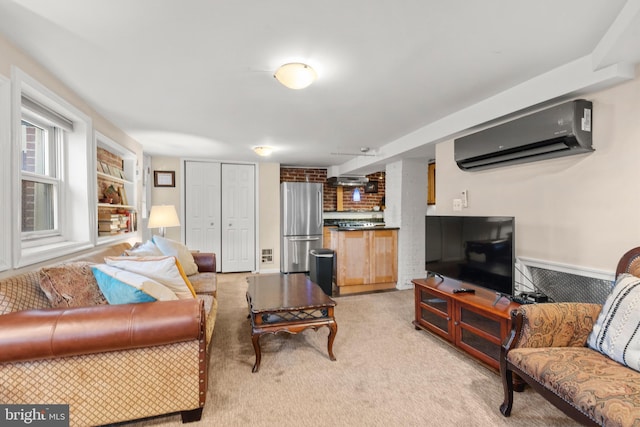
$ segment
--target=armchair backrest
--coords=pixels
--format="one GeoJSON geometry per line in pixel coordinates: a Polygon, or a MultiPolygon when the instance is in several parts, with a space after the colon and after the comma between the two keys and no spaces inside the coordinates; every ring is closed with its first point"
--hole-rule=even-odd
{"type": "Polygon", "coordinates": [[[625,273],[629,273],[635,276],[640,277],[640,247],[637,247],[630,250],[623,255],[620,260],[617,267],[616,272],[616,277],[620,274],[625,273]]]}

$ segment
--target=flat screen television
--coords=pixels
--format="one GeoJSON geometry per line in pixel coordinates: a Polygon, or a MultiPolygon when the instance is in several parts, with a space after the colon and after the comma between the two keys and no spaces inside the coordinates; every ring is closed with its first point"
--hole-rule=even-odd
{"type": "Polygon", "coordinates": [[[511,297],[514,291],[515,252],[514,245],[515,217],[499,216],[442,216],[426,215],[426,249],[425,266],[428,275],[439,275],[487,288],[511,297]]]}

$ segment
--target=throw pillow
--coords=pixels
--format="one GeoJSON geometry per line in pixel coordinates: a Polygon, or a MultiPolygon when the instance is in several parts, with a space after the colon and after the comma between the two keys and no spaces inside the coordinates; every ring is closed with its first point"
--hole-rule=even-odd
{"type": "Polygon", "coordinates": [[[604,354],[612,359],[633,369],[640,371],[640,335],[638,330],[640,323],[640,278],[629,274],[622,274],[617,277],[616,283],[609,296],[608,296],[588,339],[588,346],[604,354]]]}
{"type": "Polygon", "coordinates": [[[138,274],[107,265],[103,264],[97,264],[92,267],[93,274],[95,277],[98,285],[110,304],[122,304],[148,302],[157,301],[177,300],[175,293],[165,286],[153,280],[138,274]]]}
{"type": "Polygon", "coordinates": [[[44,267],[39,270],[40,281],[40,286],[43,291],[51,303],[52,307],[78,307],[100,305],[107,304],[107,301],[101,292],[91,270],[91,263],[87,262],[72,262],[49,267],[44,267]]]}
{"type": "Polygon", "coordinates": [[[128,257],[105,257],[105,263],[114,267],[139,274],[154,280],[164,285],[173,291],[179,299],[195,298],[195,293],[178,260],[172,256],[150,257],[128,257]]]}
{"type": "Polygon", "coordinates": [[[125,254],[131,256],[160,256],[164,255],[156,245],[150,240],[143,244],[137,245],[130,249],[125,251],[125,254]]]}
{"type": "Polygon", "coordinates": [[[194,260],[193,256],[187,247],[183,244],[179,242],[158,236],[153,236],[153,242],[165,256],[175,256],[180,262],[187,276],[198,273],[198,267],[194,260]]]}

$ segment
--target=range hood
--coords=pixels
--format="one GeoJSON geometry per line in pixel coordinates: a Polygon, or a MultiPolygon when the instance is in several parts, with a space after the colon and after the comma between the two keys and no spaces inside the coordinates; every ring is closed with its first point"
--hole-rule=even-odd
{"type": "Polygon", "coordinates": [[[341,176],[337,177],[331,177],[327,180],[330,185],[335,186],[364,186],[369,180],[364,176],[341,176]]]}

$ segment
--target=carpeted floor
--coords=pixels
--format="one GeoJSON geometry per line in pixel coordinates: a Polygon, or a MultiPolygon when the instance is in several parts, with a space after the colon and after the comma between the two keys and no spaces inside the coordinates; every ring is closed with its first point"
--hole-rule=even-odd
{"type": "MultiPolygon", "coordinates": [[[[516,394],[511,418],[504,418],[498,410],[503,394],[499,375],[427,332],[414,330],[413,324],[413,290],[338,297],[335,312],[338,330],[334,345],[335,362],[330,361],[327,354],[328,327],[318,331],[308,330],[298,335],[281,334],[262,336],[262,361],[259,373],[251,373],[255,357],[251,341],[245,296],[246,288],[245,274],[219,275],[219,308],[212,346],[208,395],[202,420],[189,425],[222,426],[297,426],[301,425],[364,426],[571,426],[578,425],[530,389],[516,394]]],[[[182,426],[179,414],[123,424],[129,426],[182,426]]]]}

